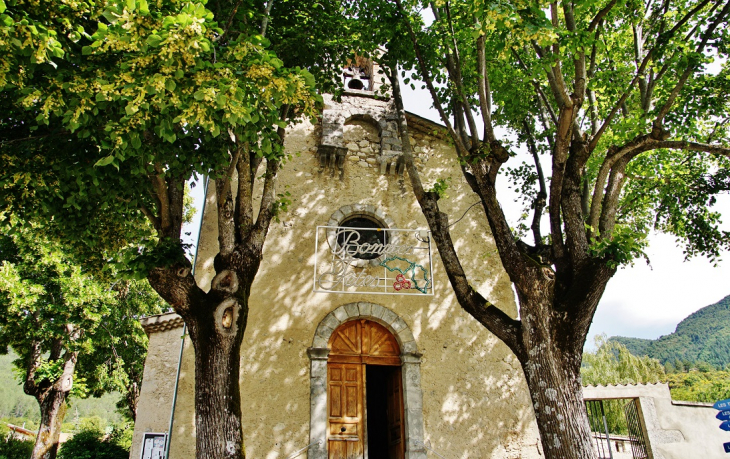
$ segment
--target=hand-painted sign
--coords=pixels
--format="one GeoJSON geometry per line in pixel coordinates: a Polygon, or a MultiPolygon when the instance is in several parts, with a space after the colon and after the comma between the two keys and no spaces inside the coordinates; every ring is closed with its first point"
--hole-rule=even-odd
{"type": "Polygon", "coordinates": [[[724,448],[724,450],[726,453],[730,453],[730,442],[728,442],[723,444],[724,448]]]}
{"type": "Polygon", "coordinates": [[[730,410],[730,399],[724,399],[726,400],[717,401],[713,406],[715,409],[720,410],[730,410]]]}
{"type": "Polygon", "coordinates": [[[723,421],[719,426],[720,429],[726,431],[730,431],[730,421],[723,421]]]}
{"type": "Polygon", "coordinates": [[[314,292],[391,294],[433,295],[432,259],[430,231],[421,230],[383,229],[323,226],[318,226],[317,231],[315,249],[314,292]],[[364,236],[365,232],[382,232],[382,238],[374,242],[364,236]]]}
{"type": "Polygon", "coordinates": [[[730,420],[730,410],[725,410],[727,411],[721,411],[717,413],[716,418],[719,420],[730,420]]]}

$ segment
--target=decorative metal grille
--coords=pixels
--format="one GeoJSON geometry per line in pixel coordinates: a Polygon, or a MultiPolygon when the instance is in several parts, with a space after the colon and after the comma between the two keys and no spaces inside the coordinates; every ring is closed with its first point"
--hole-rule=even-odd
{"type": "Polygon", "coordinates": [[[432,255],[430,231],[424,230],[412,230],[385,228],[346,227],[318,226],[315,245],[313,292],[389,294],[434,295],[432,255]],[[363,236],[375,231],[385,233],[381,241],[370,241],[363,236]]]}

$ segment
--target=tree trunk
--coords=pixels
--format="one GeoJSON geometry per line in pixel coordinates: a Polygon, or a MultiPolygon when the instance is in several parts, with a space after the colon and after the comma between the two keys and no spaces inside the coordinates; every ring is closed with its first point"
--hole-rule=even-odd
{"type": "Polygon", "coordinates": [[[62,390],[50,389],[39,401],[41,416],[40,425],[35,444],[32,452],[31,459],[55,459],[57,455],[62,423],[66,413],[67,408],[66,399],[68,392],[62,390]]]}
{"type": "MultiPolygon", "coordinates": [[[[582,394],[580,371],[582,352],[573,345],[567,335],[561,332],[561,321],[558,315],[547,312],[551,305],[542,305],[543,312],[523,315],[523,340],[525,352],[520,360],[528,385],[546,459],[591,459],[597,457],[591,443],[589,424],[582,394]]],[[[522,310],[535,310],[524,304],[525,299],[521,299],[522,310]]]]}
{"type": "Polygon", "coordinates": [[[196,457],[200,459],[245,459],[245,450],[243,442],[239,373],[242,341],[245,328],[248,305],[241,306],[247,299],[228,297],[213,308],[199,308],[209,312],[204,315],[186,319],[195,353],[195,411],[196,433],[206,432],[196,435],[196,457]]]}

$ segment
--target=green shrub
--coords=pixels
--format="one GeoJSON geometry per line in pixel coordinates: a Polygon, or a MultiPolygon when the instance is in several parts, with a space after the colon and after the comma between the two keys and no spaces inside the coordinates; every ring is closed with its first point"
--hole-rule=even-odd
{"type": "Polygon", "coordinates": [[[32,441],[24,441],[11,438],[6,441],[4,436],[0,441],[0,459],[25,459],[29,458],[32,452],[34,444],[32,441]]]}
{"type": "Polygon", "coordinates": [[[62,445],[58,457],[60,459],[127,459],[129,455],[129,451],[115,442],[113,436],[106,438],[103,432],[96,429],[89,429],[78,432],[68,441],[62,445]]]}

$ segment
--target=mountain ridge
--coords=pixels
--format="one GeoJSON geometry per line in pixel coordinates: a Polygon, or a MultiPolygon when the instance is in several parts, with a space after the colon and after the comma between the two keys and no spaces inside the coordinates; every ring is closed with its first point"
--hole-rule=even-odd
{"type": "Polygon", "coordinates": [[[716,303],[701,308],[680,321],[674,332],[661,336],[655,340],[617,336],[612,336],[609,340],[618,342],[626,346],[632,354],[639,356],[644,355],[657,359],[663,364],[679,362],[690,363],[704,362],[718,368],[725,368],[730,362],[730,294],[716,303]]]}

